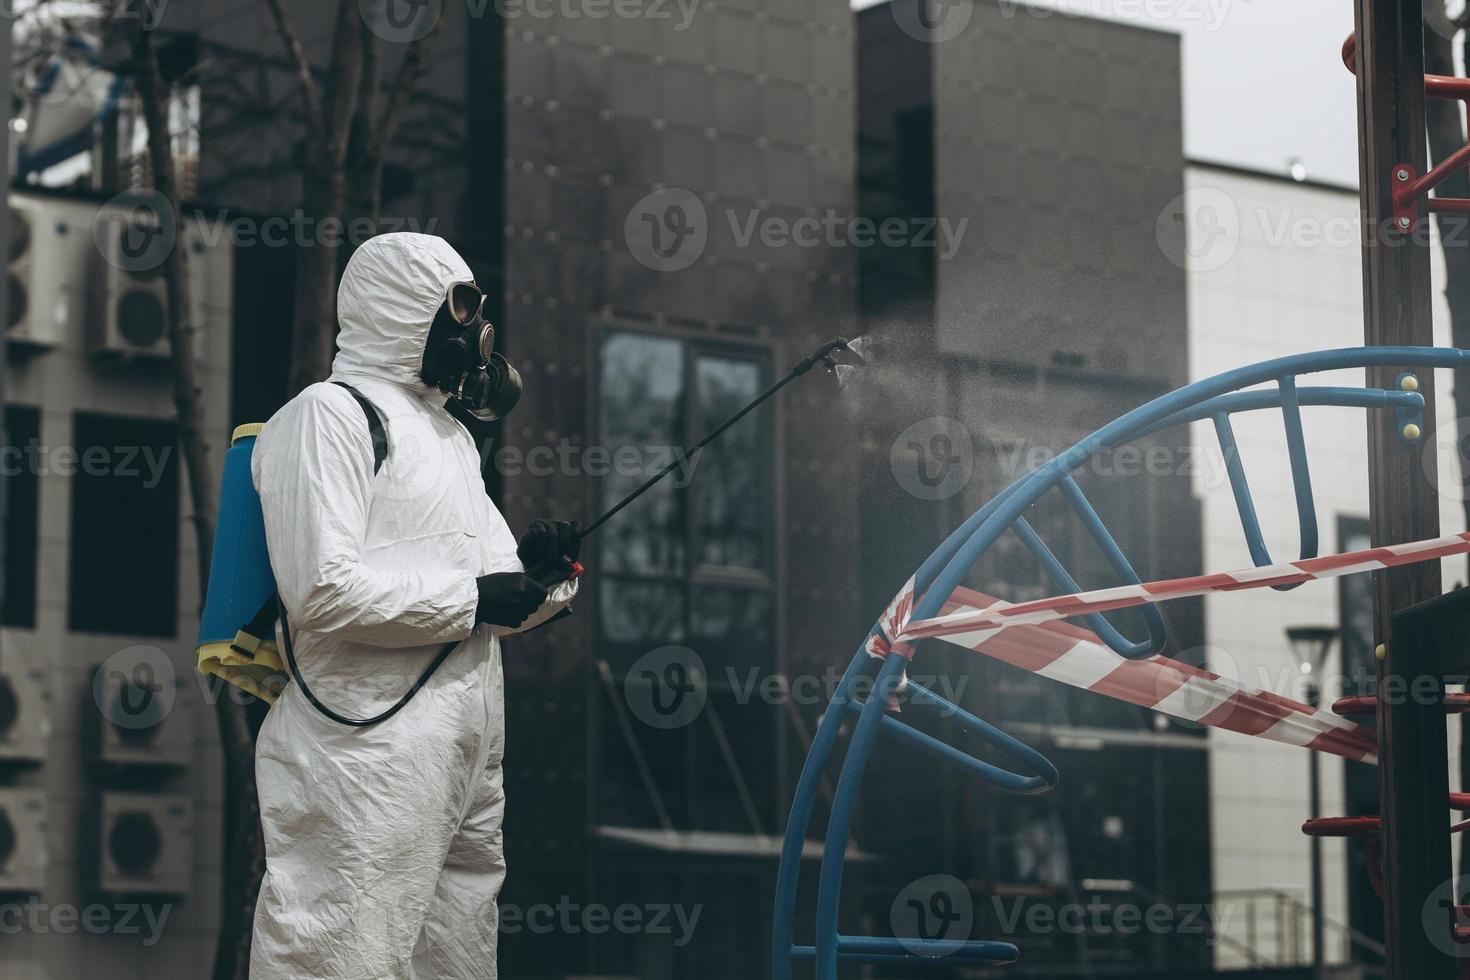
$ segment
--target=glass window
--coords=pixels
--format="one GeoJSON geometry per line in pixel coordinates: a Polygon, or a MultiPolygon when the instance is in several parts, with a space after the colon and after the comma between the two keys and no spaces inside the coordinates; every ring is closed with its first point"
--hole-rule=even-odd
{"type": "MultiPolygon", "coordinates": [[[[604,527],[598,551],[602,574],[599,624],[607,657],[616,669],[661,643],[696,644],[702,655],[732,656],[741,664],[770,662],[770,539],[772,506],[769,419],[762,410],[744,419],[604,527]]],[[[602,508],[610,507],[674,460],[678,451],[710,432],[761,392],[766,372],[762,357],[668,337],[620,330],[607,332],[602,344],[598,412],[600,444],[610,462],[599,492],[602,508]]]]}
{"type": "MultiPolygon", "coordinates": [[[[706,565],[758,569],[766,567],[766,515],[765,468],[762,464],[761,444],[764,434],[759,424],[737,424],[704,450],[696,461],[699,478],[693,485],[698,521],[699,562],[706,565]]],[[[703,354],[696,359],[697,427],[702,434],[710,431],[760,394],[763,373],[758,361],[703,354]]]]}
{"type": "MultiPolygon", "coordinates": [[[[766,819],[776,806],[768,774],[775,749],[776,709],[753,692],[776,668],[771,536],[774,512],[771,419],[764,409],[747,416],[604,527],[596,552],[600,563],[597,657],[609,666],[607,710],[601,713],[598,820],[610,824],[656,825],[661,810],[676,827],[746,833],[757,829],[750,807],[766,819]],[[690,648],[703,666],[709,699],[693,720],[669,728],[630,716],[623,701],[625,680],[641,657],[672,644],[690,648]]],[[[762,355],[705,342],[619,330],[606,332],[601,343],[598,447],[611,462],[600,489],[601,507],[608,508],[674,460],[679,449],[700,440],[760,393],[768,381],[762,355]]]]}
{"type": "Polygon", "coordinates": [[[175,425],[170,421],[77,413],[74,422],[75,471],[72,483],[68,602],[68,628],[74,631],[176,636],[179,526],[179,482],[175,425]]]}
{"type": "Polygon", "coordinates": [[[31,627],[35,625],[36,601],[36,582],[39,512],[39,477],[36,453],[39,445],[39,411],[32,407],[6,406],[4,417],[3,453],[0,457],[0,477],[4,482],[4,557],[3,602],[0,606],[0,622],[8,626],[31,627]]]}

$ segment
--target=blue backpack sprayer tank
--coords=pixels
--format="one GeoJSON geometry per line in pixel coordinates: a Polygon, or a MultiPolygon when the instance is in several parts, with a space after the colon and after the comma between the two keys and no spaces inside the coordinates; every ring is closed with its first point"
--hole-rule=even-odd
{"type": "MultiPolygon", "coordinates": [[[[273,704],[288,681],[294,680],[308,701],[327,717],[342,724],[361,727],[385,720],[405,706],[458,645],[447,644],[397,703],[379,715],[364,719],[348,718],[334,712],[315,697],[296,666],[286,611],[280,604],[268,554],[261,503],[251,478],[251,456],[264,423],[249,423],[235,429],[225,460],[210,573],[197,647],[198,668],[273,704]],[[278,648],[276,624],[279,618],[282,645],[278,648]]],[[[692,446],[677,453],[674,460],[584,528],[581,536],[590,534],[790,382],[821,362],[832,371],[840,351],[863,363],[846,339],[837,337],[801,360],[793,369],[692,446]]],[[[362,407],[372,437],[375,475],[389,452],[386,433],[380,416],[370,402],[355,389],[343,384],[362,407]]],[[[526,574],[544,584],[580,576],[583,567],[563,558],[552,566],[528,570],[526,574]]]]}

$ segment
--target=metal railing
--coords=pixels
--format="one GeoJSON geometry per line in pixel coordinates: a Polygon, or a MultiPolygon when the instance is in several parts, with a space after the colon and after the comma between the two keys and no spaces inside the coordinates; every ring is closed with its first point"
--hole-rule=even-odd
{"type": "MultiPolygon", "coordinates": [[[[1221,944],[1244,956],[1251,967],[1292,967],[1312,964],[1311,933],[1311,906],[1290,892],[1274,888],[1216,891],[1215,905],[1237,905],[1244,914],[1243,919],[1233,913],[1229,921],[1235,936],[1222,938],[1221,944]]],[[[1333,947],[1333,936],[1350,951],[1350,959],[1370,972],[1376,972],[1386,955],[1383,943],[1327,915],[1323,920],[1329,934],[1328,949],[1333,947]],[[1355,950],[1368,954],[1369,962],[1363,963],[1351,953],[1355,950]]]]}

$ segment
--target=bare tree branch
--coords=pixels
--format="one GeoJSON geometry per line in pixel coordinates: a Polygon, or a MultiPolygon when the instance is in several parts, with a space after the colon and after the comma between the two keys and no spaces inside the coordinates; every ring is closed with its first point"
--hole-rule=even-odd
{"type": "MultiPolygon", "coordinates": [[[[357,136],[363,143],[370,143],[382,101],[381,88],[382,74],[381,53],[376,37],[365,33],[363,38],[364,50],[364,65],[362,79],[362,93],[358,105],[357,136]]],[[[366,18],[363,18],[363,32],[371,32],[366,18]]]]}
{"type": "Polygon", "coordinates": [[[371,150],[380,155],[394,142],[408,97],[426,70],[425,50],[448,16],[442,12],[430,31],[424,36],[413,41],[400,64],[392,85],[387,103],[380,117],[374,119],[370,136],[371,150]]]}
{"type": "Polygon", "coordinates": [[[361,13],[356,0],[339,0],[328,73],[330,92],[326,107],[326,125],[322,131],[325,136],[330,164],[340,168],[347,156],[348,138],[357,108],[364,62],[365,41],[361,13]]]}
{"type": "Polygon", "coordinates": [[[313,126],[318,132],[325,133],[326,127],[321,92],[313,72],[311,64],[297,32],[280,0],[266,0],[283,43],[295,64],[299,82],[302,87],[302,97],[313,126]]]}

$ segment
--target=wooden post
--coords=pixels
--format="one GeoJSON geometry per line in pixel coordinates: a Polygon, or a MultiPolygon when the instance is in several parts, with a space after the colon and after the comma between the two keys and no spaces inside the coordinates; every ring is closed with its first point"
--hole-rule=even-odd
{"type": "MultiPolygon", "coordinates": [[[[1447,805],[1448,778],[1442,706],[1417,704],[1410,696],[1389,697],[1391,684],[1402,684],[1427,671],[1393,642],[1392,613],[1442,592],[1437,561],[1374,574],[1375,641],[1386,646],[1379,670],[1380,777],[1385,853],[1385,906],[1389,977],[1395,980],[1436,980],[1456,976],[1455,962],[1431,940],[1422,914],[1432,892],[1451,876],[1447,805]]],[[[1356,0],[1357,80],[1363,243],[1365,338],[1369,345],[1433,345],[1427,210],[1421,202],[1416,223],[1404,230],[1393,219],[1392,190],[1398,164],[1426,171],[1426,140],[1422,0],[1356,0]]],[[[1434,389],[1432,371],[1417,376],[1426,404],[1422,439],[1414,445],[1402,441],[1393,412],[1368,413],[1371,534],[1375,545],[1431,538],[1439,533],[1434,449],[1434,389]]],[[[1377,367],[1368,371],[1369,386],[1394,389],[1398,370],[1377,367]]]]}

